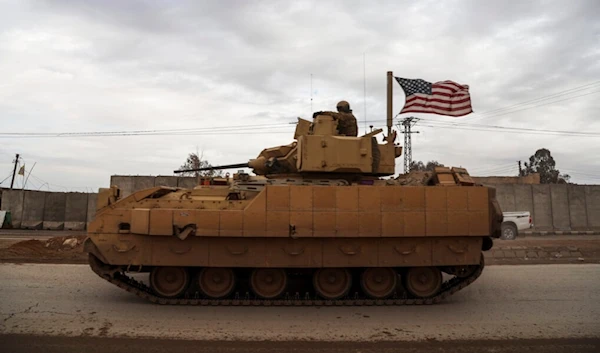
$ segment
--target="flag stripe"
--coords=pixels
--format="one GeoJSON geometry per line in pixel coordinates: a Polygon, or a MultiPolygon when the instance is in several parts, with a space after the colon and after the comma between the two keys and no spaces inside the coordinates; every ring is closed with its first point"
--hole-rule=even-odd
{"type": "MultiPolygon", "coordinates": [[[[467,102],[470,102],[470,98],[461,96],[462,97],[456,97],[448,99],[449,98],[428,98],[429,96],[423,97],[422,96],[412,95],[411,98],[407,99],[406,101],[406,105],[407,105],[412,102],[418,100],[436,102],[442,103],[446,103],[450,102],[456,104],[467,102]]],[[[437,96],[433,95],[430,97],[435,97],[437,96]]]]}
{"type": "Polygon", "coordinates": [[[438,103],[432,104],[433,102],[413,102],[405,105],[406,108],[421,107],[431,107],[440,109],[450,111],[457,109],[461,109],[466,108],[471,106],[470,103],[455,104],[449,103],[444,104],[442,103],[438,103]]]}
{"type": "Polygon", "coordinates": [[[431,113],[450,116],[456,116],[454,117],[462,116],[466,115],[472,112],[472,108],[461,109],[463,110],[448,111],[430,107],[427,108],[415,108],[401,109],[403,110],[399,113],[407,113],[411,112],[418,113],[431,113]]]}
{"type": "Polygon", "coordinates": [[[460,85],[454,82],[450,81],[444,81],[440,82],[437,82],[433,84],[432,83],[432,88],[438,86],[448,86],[454,88],[458,90],[463,90],[468,89],[468,86],[466,85],[460,85]]]}
{"type": "Polygon", "coordinates": [[[452,90],[448,88],[436,87],[434,88],[432,88],[432,94],[437,93],[442,93],[452,96],[455,94],[455,90],[452,90]]]}

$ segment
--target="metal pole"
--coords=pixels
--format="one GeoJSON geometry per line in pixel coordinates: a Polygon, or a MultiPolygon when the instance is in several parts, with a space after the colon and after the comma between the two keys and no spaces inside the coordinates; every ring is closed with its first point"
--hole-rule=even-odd
{"type": "Polygon", "coordinates": [[[11,183],[10,189],[11,189],[12,191],[14,182],[16,171],[17,165],[19,158],[19,154],[16,154],[16,158],[14,164],[14,168],[11,183]]]}
{"type": "Polygon", "coordinates": [[[387,120],[388,136],[392,135],[391,134],[392,124],[393,116],[392,118],[393,105],[392,101],[393,91],[392,85],[393,81],[393,75],[392,71],[388,71],[387,74],[387,120]]]}

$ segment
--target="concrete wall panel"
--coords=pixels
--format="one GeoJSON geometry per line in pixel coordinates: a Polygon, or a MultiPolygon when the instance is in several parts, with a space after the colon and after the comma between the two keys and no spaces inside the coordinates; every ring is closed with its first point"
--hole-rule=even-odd
{"type": "Polygon", "coordinates": [[[569,212],[570,220],[570,226],[572,230],[587,230],[587,226],[588,220],[587,221],[586,198],[585,187],[577,185],[567,185],[568,199],[569,212]]]}
{"type": "Polygon", "coordinates": [[[535,228],[539,230],[552,230],[553,225],[552,218],[552,209],[551,200],[550,185],[532,185],[534,211],[533,220],[535,228]]]}
{"type": "Polygon", "coordinates": [[[154,186],[162,186],[173,187],[177,187],[178,179],[178,177],[174,176],[157,176],[154,180],[154,186]]]}
{"type": "Polygon", "coordinates": [[[569,214],[570,210],[568,200],[568,192],[566,183],[559,185],[550,185],[551,198],[552,206],[551,204],[552,216],[553,228],[556,230],[571,230],[570,221],[570,216],[569,214]]]}
{"type": "Polygon", "coordinates": [[[197,178],[193,177],[181,177],[179,178],[178,179],[178,187],[182,188],[186,188],[191,189],[197,186],[197,178]]]}
{"type": "Polygon", "coordinates": [[[26,229],[42,229],[43,222],[44,218],[44,209],[46,196],[46,192],[36,191],[25,191],[24,195],[23,210],[23,217],[22,219],[21,228],[26,229]]]}
{"type": "Polygon", "coordinates": [[[86,227],[87,216],[88,202],[88,193],[67,193],[66,198],[65,219],[64,228],[68,230],[84,230],[86,227]]]}
{"type": "Polygon", "coordinates": [[[510,184],[497,184],[492,186],[496,189],[496,197],[498,201],[503,212],[517,211],[516,206],[514,185],[510,184]]]}
{"type": "Polygon", "coordinates": [[[133,177],[134,181],[133,186],[134,187],[133,192],[142,190],[154,187],[155,185],[155,177],[151,176],[135,176],[133,177]]]}
{"type": "Polygon", "coordinates": [[[96,193],[90,193],[92,194],[88,194],[87,207],[87,222],[90,222],[94,220],[97,207],[97,200],[98,194],[96,193]]]}
{"type": "Polygon", "coordinates": [[[600,185],[589,185],[585,187],[586,208],[587,212],[588,228],[591,230],[595,230],[600,229],[600,185]]]}
{"type": "Polygon", "coordinates": [[[121,197],[123,198],[127,196],[128,196],[134,192],[134,181],[133,177],[129,176],[111,176],[111,180],[110,185],[119,187],[119,188],[121,192],[121,197]]]}
{"type": "Polygon", "coordinates": [[[24,197],[24,191],[20,190],[4,190],[2,193],[2,201],[1,210],[10,211],[11,215],[12,223],[12,228],[20,228],[22,221],[23,217],[24,197]]]}
{"type": "Polygon", "coordinates": [[[515,211],[528,211],[533,216],[534,212],[532,190],[532,185],[514,185],[515,199],[515,211]]]}
{"type": "Polygon", "coordinates": [[[43,223],[43,228],[45,229],[60,230],[64,228],[64,224],[66,211],[66,193],[48,192],[45,199],[43,214],[44,214],[43,223]]]}

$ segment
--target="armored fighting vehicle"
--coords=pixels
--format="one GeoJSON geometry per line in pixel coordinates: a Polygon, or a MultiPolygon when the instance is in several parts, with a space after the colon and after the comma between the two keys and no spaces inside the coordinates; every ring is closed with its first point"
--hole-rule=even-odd
{"type": "Polygon", "coordinates": [[[204,178],[192,189],[158,186],[121,197],[118,185],[99,190],[96,217],[89,225],[85,246],[91,269],[103,279],[152,302],[165,304],[219,305],[387,305],[436,303],[470,284],[481,275],[484,266],[483,252],[492,248],[492,238],[499,238],[502,214],[493,189],[475,184],[464,168],[439,168],[417,185],[406,185],[405,178],[393,179],[396,161],[403,149],[395,143],[396,133],[392,131],[390,95],[388,90],[388,134],[378,141],[383,131],[378,129],[362,136],[342,136],[338,130],[338,120],[329,115],[315,114],[311,121],[298,118],[293,144],[265,149],[250,162],[211,168],[252,168],[254,175],[240,171],[224,178],[204,178]],[[147,281],[138,281],[135,272],[149,273],[147,281]]]}

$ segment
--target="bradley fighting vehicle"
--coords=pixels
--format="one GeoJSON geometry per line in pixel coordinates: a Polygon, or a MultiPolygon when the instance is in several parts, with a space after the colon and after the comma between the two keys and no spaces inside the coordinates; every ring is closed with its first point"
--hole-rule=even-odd
{"type": "Polygon", "coordinates": [[[393,179],[382,179],[395,173],[395,159],[401,155],[401,148],[394,142],[396,135],[391,128],[391,108],[388,102],[388,134],[378,142],[379,129],[359,137],[339,136],[335,118],[316,114],[312,121],[298,119],[293,143],[263,150],[255,160],[222,168],[252,167],[256,177],[240,172],[224,178],[207,178],[192,190],[158,186],[121,197],[117,186],[99,190],[96,217],[89,225],[85,247],[92,270],[105,280],[150,301],[165,304],[221,305],[363,305],[371,303],[384,305],[436,303],[473,282],[483,271],[483,252],[492,248],[492,239],[500,236],[501,212],[493,189],[475,184],[463,168],[438,168],[424,185],[406,186],[393,179]],[[130,276],[131,272],[148,272],[148,280],[141,283],[130,276]]]}

